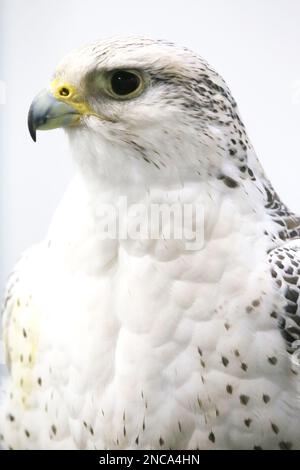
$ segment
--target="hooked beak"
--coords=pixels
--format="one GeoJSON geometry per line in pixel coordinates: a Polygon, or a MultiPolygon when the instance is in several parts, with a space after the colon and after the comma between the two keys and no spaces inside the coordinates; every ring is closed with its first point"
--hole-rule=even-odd
{"type": "Polygon", "coordinates": [[[61,127],[65,127],[80,121],[80,113],[70,105],[54,97],[52,93],[47,90],[42,90],[34,99],[30,107],[28,115],[28,126],[30,134],[33,140],[36,141],[36,130],[47,130],[61,127]]]}
{"type": "Polygon", "coordinates": [[[43,90],[35,97],[30,107],[28,117],[28,126],[30,134],[33,140],[36,141],[36,131],[53,129],[61,127],[65,127],[76,124],[80,121],[81,117],[85,115],[94,115],[100,118],[102,117],[93,112],[83,95],[73,86],[68,83],[64,82],[58,77],[50,84],[50,90],[43,90]]]}

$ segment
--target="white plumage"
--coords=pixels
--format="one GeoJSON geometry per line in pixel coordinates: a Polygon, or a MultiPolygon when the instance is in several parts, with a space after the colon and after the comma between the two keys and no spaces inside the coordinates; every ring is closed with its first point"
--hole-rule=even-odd
{"type": "MultiPolygon", "coordinates": [[[[168,43],[141,38],[116,38],[86,46],[70,54],[57,68],[56,79],[60,86],[70,84],[71,96],[61,96],[58,101],[77,110],[80,103],[80,121],[68,123],[64,120],[77,168],[77,173],[53,218],[47,239],[27,252],[21,259],[9,281],[4,311],[4,337],[10,371],[6,397],[1,406],[0,432],[5,447],[16,449],[157,449],[273,449],[300,448],[300,415],[298,365],[292,360],[298,335],[299,255],[289,240],[299,236],[299,220],[281,203],[261,169],[229,91],[222,79],[197,55],[168,43]],[[124,195],[129,204],[140,203],[147,207],[154,203],[200,204],[204,209],[204,247],[190,252],[180,240],[103,239],[101,207],[108,203],[117,208],[124,195]],[[113,97],[106,89],[106,78],[115,70],[137,71],[143,79],[143,90],[131,99],[113,97]]],[[[49,125],[33,108],[30,115],[30,130],[49,125]]],[[[122,214],[120,223],[125,224],[127,214],[122,214]]]]}

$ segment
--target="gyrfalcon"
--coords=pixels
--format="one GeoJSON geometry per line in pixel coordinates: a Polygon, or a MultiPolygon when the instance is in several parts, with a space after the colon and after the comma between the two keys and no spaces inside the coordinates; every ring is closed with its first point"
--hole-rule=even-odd
{"type": "MultiPolygon", "coordinates": [[[[14,449],[300,449],[300,364],[298,353],[300,335],[299,282],[300,268],[300,219],[281,202],[261,167],[240,117],[236,103],[222,78],[197,54],[168,42],[140,37],[101,40],[71,52],[59,65],[50,86],[33,100],[28,117],[29,130],[34,140],[38,129],[64,128],[70,141],[76,174],[54,216],[46,240],[28,250],[21,258],[9,280],[4,305],[3,328],[9,374],[6,384],[6,397],[1,406],[0,430],[3,447],[14,449]],[[149,209],[153,204],[203,207],[202,243],[192,250],[183,240],[163,236],[166,222],[171,228],[175,225],[173,218],[159,220],[159,237],[106,236],[103,207],[118,208],[125,198],[128,208],[135,205],[149,209]]],[[[129,220],[129,211],[114,211],[121,229],[129,220]]]]}

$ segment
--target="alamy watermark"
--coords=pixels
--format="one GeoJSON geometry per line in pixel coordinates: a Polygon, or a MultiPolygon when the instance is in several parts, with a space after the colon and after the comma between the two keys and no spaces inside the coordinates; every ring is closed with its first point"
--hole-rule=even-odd
{"type": "MultiPolygon", "coordinates": [[[[123,196],[119,198],[117,205],[109,204],[99,204],[96,215],[97,215],[99,226],[99,235],[103,240],[108,239],[141,241],[146,240],[161,240],[166,242],[166,249],[168,249],[168,240],[175,240],[183,242],[183,249],[189,251],[202,250],[204,243],[204,207],[199,204],[184,203],[162,204],[157,203],[147,204],[128,204],[127,197],[123,196]]],[[[4,345],[0,339],[0,365],[4,365],[4,345]]]]}
{"type": "Polygon", "coordinates": [[[97,216],[100,223],[100,228],[99,232],[102,239],[137,240],[179,240],[183,242],[185,250],[199,250],[203,247],[204,239],[204,209],[202,205],[189,203],[177,203],[169,204],[165,203],[137,204],[128,204],[126,196],[120,197],[117,205],[107,204],[100,204],[97,211],[97,216]]]}

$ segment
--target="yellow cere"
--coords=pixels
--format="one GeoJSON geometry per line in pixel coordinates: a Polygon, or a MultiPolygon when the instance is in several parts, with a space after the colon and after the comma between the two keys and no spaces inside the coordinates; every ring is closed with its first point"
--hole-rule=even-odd
{"type": "Polygon", "coordinates": [[[54,79],[50,85],[50,89],[52,93],[55,98],[68,104],[74,108],[79,114],[84,115],[93,115],[99,117],[96,113],[95,114],[89,105],[85,100],[84,96],[80,93],[78,91],[75,87],[59,78],[54,79]]]}

